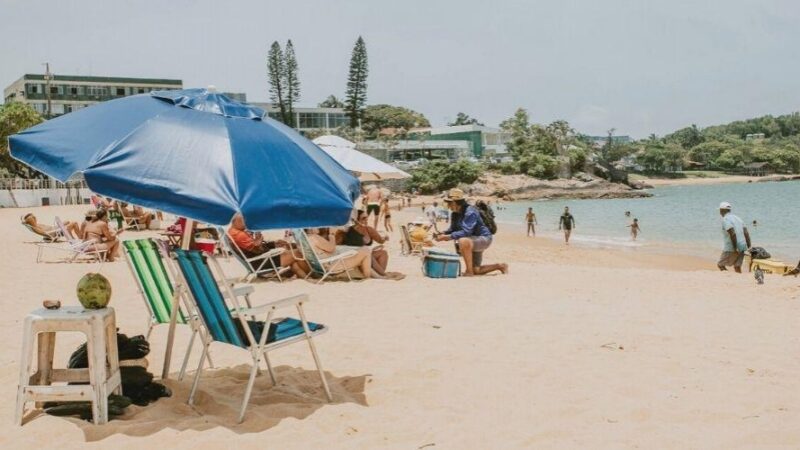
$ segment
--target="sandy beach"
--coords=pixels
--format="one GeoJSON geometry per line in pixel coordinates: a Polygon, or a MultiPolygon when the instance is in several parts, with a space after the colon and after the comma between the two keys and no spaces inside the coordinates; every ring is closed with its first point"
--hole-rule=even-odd
{"type": "MultiPolygon", "coordinates": [[[[196,450],[224,448],[387,448],[410,449],[554,448],[800,448],[800,327],[800,291],[797,278],[768,276],[765,285],[757,286],[750,274],[718,273],[713,259],[653,254],[639,249],[620,251],[569,246],[543,238],[530,239],[510,228],[502,228],[484,260],[509,262],[511,274],[454,280],[435,280],[422,277],[419,258],[401,256],[397,232],[389,243],[390,269],[408,274],[403,281],[330,282],[318,285],[303,281],[256,281],[254,302],[307,292],[312,300],[306,310],[310,320],[327,324],[332,330],[316,341],[336,401],[326,404],[308,349],[300,344],[276,351],[271,357],[278,370],[278,387],[271,387],[268,376],[260,376],[244,424],[236,425],[236,412],[246,383],[248,354],[216,343],[211,349],[216,369],[205,372],[196,406],[186,405],[190,379],[166,381],[174,395],[143,408],[131,406],[125,416],[99,427],[77,419],[28,414],[24,427],[12,425],[24,316],[48,298],[75,305],[74,286],[83,273],[99,270],[96,264],[35,263],[35,237],[17,223],[22,210],[1,209],[3,256],[0,260],[2,299],[0,370],[4,408],[0,409],[0,447],[9,449],[74,448],[190,448],[196,450]]],[[[147,312],[124,261],[103,264],[101,270],[114,287],[112,302],[120,331],[132,336],[146,331],[147,312]]],[[[167,328],[162,325],[151,336],[150,370],[160,374],[167,328]]],[[[42,222],[50,223],[56,214],[67,220],[81,217],[82,207],[32,208],[42,222]]],[[[64,335],[56,344],[56,365],[63,364],[82,338],[78,335],[64,335]]],[[[185,327],[180,327],[172,366],[176,373],[190,334],[185,327]]],[[[418,215],[416,209],[392,214],[396,225],[418,215]]],[[[241,275],[244,271],[232,260],[222,262],[229,275],[241,275]]],[[[150,232],[129,232],[125,238],[155,235],[150,232]]],[[[60,254],[46,252],[47,261],[56,261],[60,254]]],[[[199,353],[194,353],[189,367],[195,367],[199,353]]]]}

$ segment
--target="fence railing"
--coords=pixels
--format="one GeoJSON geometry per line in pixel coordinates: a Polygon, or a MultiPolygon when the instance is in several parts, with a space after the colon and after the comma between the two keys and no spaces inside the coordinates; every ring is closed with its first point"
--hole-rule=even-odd
{"type": "Polygon", "coordinates": [[[29,190],[52,189],[77,188],[88,188],[84,179],[75,180],[71,180],[64,183],[51,178],[43,179],[6,178],[0,178],[0,189],[7,190],[13,189],[16,190],[29,190]]]}

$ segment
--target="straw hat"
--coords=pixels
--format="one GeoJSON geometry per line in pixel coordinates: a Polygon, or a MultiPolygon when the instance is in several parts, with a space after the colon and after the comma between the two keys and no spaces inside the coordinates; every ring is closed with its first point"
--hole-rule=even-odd
{"type": "Polygon", "coordinates": [[[465,196],[463,190],[456,188],[454,188],[449,190],[448,194],[444,197],[444,201],[447,202],[451,202],[460,200],[464,200],[465,196]]]}

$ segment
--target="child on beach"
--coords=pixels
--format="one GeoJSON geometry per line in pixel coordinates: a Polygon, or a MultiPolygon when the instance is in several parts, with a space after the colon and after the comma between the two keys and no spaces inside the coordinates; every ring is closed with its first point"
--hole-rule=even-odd
{"type": "Polygon", "coordinates": [[[634,218],[632,223],[627,226],[631,229],[630,231],[632,238],[635,241],[639,232],[641,231],[640,228],[638,221],[638,218],[634,218]]]}

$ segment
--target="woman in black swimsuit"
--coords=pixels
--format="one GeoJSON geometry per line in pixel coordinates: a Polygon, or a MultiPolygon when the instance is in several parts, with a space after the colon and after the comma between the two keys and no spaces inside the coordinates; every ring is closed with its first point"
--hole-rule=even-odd
{"type": "MultiPolygon", "coordinates": [[[[389,238],[384,238],[373,228],[368,225],[368,216],[364,210],[358,210],[355,222],[345,231],[341,231],[337,232],[336,241],[338,245],[342,245],[355,247],[370,246],[375,242],[381,244],[387,242],[389,238]]],[[[372,250],[372,269],[380,275],[385,275],[388,262],[388,253],[384,248],[372,250]]]]}

